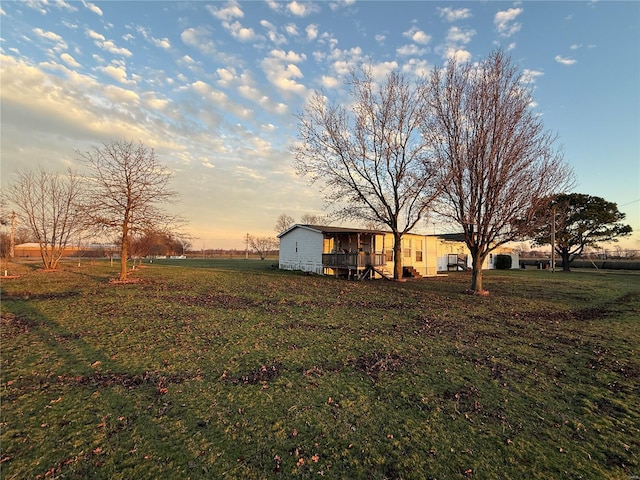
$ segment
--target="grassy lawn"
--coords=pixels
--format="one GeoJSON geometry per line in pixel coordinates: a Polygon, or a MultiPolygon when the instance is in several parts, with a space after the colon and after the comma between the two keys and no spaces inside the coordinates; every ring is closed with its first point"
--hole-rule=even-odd
{"type": "Polygon", "coordinates": [[[9,265],[20,278],[2,280],[1,379],[1,475],[2,479],[273,478],[456,479],[639,478],[640,466],[640,275],[617,273],[552,273],[537,270],[485,272],[485,285],[492,293],[488,298],[465,294],[470,277],[463,273],[408,282],[352,282],[271,269],[272,260],[162,260],[135,270],[132,284],[110,284],[117,267],[101,261],[64,264],[61,272],[46,273],[31,265],[9,265]]]}

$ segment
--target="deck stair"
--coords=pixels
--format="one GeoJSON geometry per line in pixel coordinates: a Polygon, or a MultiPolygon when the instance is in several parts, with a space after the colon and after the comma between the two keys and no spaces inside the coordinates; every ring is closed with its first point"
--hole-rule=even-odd
{"type": "Polygon", "coordinates": [[[418,278],[416,279],[422,278],[422,276],[414,267],[410,266],[404,266],[403,269],[403,277],[414,278],[418,278]]]}

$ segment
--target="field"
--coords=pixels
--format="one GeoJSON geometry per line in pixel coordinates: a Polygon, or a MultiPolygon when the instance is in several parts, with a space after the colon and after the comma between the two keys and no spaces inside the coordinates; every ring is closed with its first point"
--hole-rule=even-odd
{"type": "Polygon", "coordinates": [[[145,478],[184,479],[253,478],[456,479],[640,478],[640,275],[608,272],[486,271],[483,282],[492,295],[483,297],[466,294],[470,275],[463,273],[402,283],[382,281],[354,282],[271,269],[269,260],[166,260],[135,269],[132,284],[113,283],[117,268],[100,261],[62,264],[62,271],[47,273],[30,264],[8,266],[21,277],[2,280],[1,471],[2,479],[130,479],[145,478]]]}

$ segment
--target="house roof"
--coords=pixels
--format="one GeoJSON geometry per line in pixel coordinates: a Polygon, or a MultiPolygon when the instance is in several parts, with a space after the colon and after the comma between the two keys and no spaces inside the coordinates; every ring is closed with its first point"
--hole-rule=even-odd
{"type": "MultiPolygon", "coordinates": [[[[346,234],[353,233],[361,233],[382,235],[393,234],[390,231],[354,228],[305,224],[295,224],[277,236],[279,239],[291,231],[297,228],[301,228],[318,232],[323,234],[340,233],[346,234]]],[[[435,237],[442,240],[456,242],[465,242],[464,233],[446,233],[444,234],[424,235],[430,237],[435,237]]]]}
{"type": "Polygon", "coordinates": [[[327,226],[318,225],[300,224],[295,224],[288,229],[278,235],[278,238],[280,238],[296,228],[301,228],[315,231],[319,233],[346,233],[344,234],[353,233],[379,234],[383,235],[389,233],[381,230],[375,230],[352,228],[345,227],[327,226]]]}

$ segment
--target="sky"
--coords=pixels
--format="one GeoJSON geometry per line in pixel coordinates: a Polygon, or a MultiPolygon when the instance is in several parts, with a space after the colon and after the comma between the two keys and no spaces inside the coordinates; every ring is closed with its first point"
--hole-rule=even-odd
{"type": "Polygon", "coordinates": [[[369,63],[380,80],[393,68],[411,75],[427,74],[434,66],[442,67],[452,55],[462,61],[480,61],[496,48],[504,49],[524,74],[533,92],[533,105],[547,129],[558,135],[558,144],[576,176],[575,191],[615,201],[635,233],[620,245],[640,250],[640,1],[541,2],[295,1],[206,2],[160,1],[3,1],[0,5],[0,137],[1,183],[5,188],[19,171],[42,169],[61,173],[70,167],[82,171],[78,153],[115,141],[128,140],[153,148],[159,160],[174,173],[171,185],[180,198],[165,208],[186,218],[193,248],[244,248],[244,235],[275,236],[274,225],[282,212],[298,220],[305,214],[326,214],[319,187],[295,173],[290,146],[297,138],[299,116],[311,92],[320,90],[332,100],[348,103],[348,89],[344,82],[350,68],[369,63]]]}

